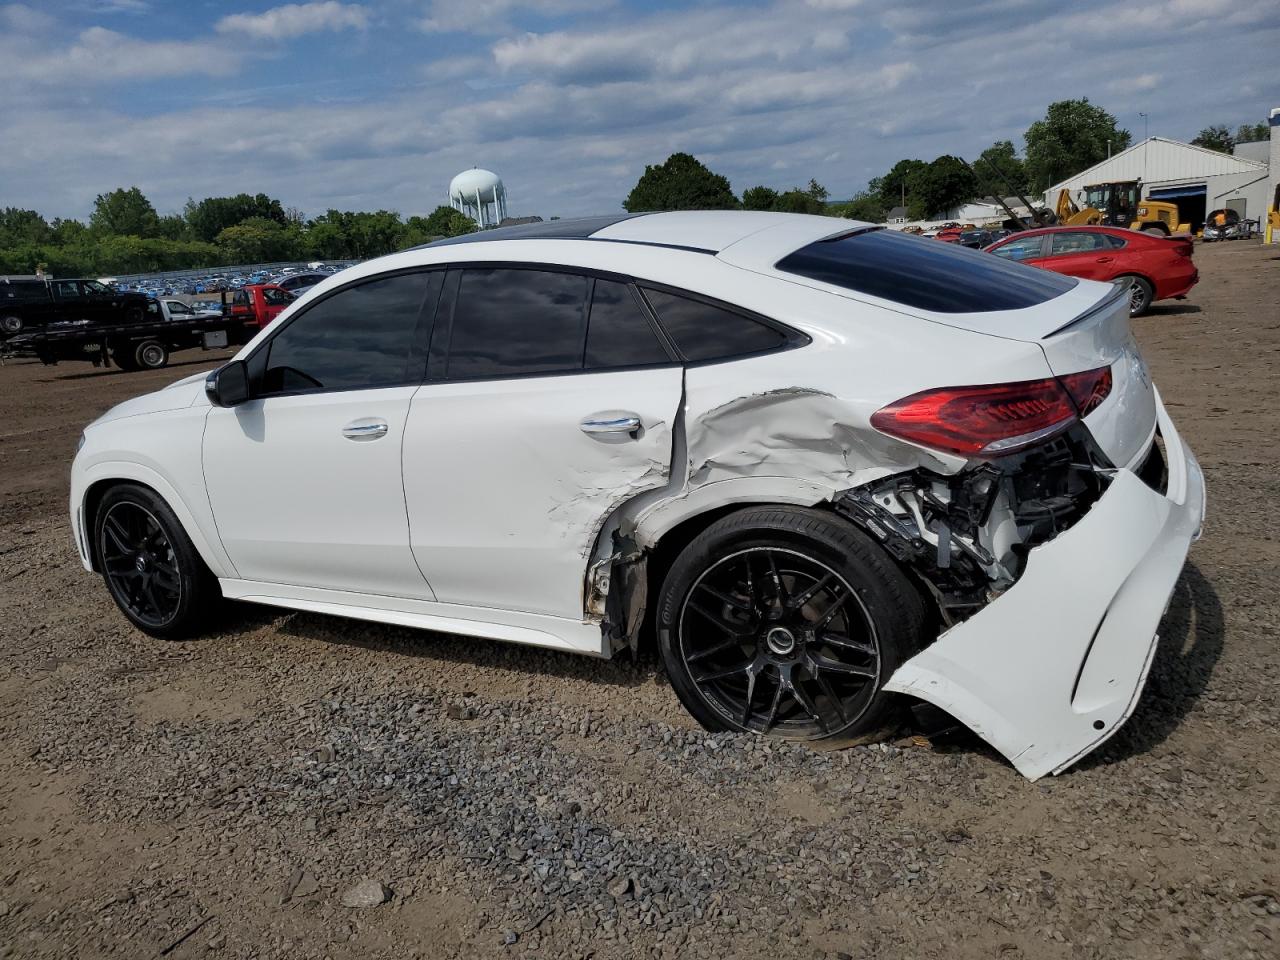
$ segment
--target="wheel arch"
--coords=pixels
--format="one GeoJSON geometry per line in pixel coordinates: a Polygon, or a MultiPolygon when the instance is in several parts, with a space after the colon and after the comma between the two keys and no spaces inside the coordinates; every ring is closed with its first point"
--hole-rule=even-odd
{"type": "Polygon", "coordinates": [[[206,536],[192,511],[174,486],[158,472],[144,465],[125,461],[110,461],[95,465],[79,483],[80,492],[72,495],[81,528],[80,533],[89,566],[93,572],[101,572],[93,530],[97,511],[107,491],[117,485],[130,484],[144,487],[164,500],[177,518],[198,554],[215,577],[223,579],[236,576],[233,566],[218,542],[206,536]]]}

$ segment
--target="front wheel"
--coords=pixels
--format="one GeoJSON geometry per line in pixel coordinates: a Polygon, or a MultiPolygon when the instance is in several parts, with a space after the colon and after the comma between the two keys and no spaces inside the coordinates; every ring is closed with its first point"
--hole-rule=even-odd
{"type": "Polygon", "coordinates": [[[216,580],[205,565],[168,504],[150,489],[134,484],[121,484],[105,493],[94,518],[94,532],[99,566],[113,600],[129,620],[143,632],[164,639],[178,639],[191,636],[207,625],[208,614],[221,595],[216,580]]]}
{"type": "Polygon", "coordinates": [[[693,717],[710,730],[748,732],[836,748],[883,736],[894,714],[894,698],[880,689],[891,675],[924,642],[924,605],[918,592],[889,556],[854,526],[830,513],[798,507],[746,508],[714,523],[682,551],[667,576],[659,598],[656,621],[660,650],[674,690],[693,717]]]}

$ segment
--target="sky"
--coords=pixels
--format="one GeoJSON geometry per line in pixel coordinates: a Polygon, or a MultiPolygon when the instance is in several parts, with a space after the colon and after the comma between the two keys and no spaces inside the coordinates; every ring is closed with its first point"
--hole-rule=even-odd
{"type": "Polygon", "coordinates": [[[1258,122],[1280,103],[1280,0],[642,0],[325,0],[287,4],[243,0],[0,0],[0,85],[4,132],[0,161],[0,206],[35,208],[48,217],[86,218],[98,193],[136,184],[163,214],[180,210],[186,198],[264,192],[312,217],[332,208],[426,214],[445,201],[451,176],[472,165],[494,170],[505,180],[511,215],[568,216],[616,212],[645,166],[685,150],[729,178],[736,193],[758,183],[785,190],[816,177],[835,198],[848,198],[899,159],[952,153],[972,158],[996,139],[1014,140],[1055,100],[1088,96],[1140,139],[1147,113],[1150,134],[1188,140],[1208,124],[1258,122]]]}

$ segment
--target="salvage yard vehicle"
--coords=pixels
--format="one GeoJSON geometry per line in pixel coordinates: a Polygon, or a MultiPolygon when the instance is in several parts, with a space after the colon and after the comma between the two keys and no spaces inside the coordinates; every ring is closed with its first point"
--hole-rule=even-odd
{"type": "Polygon", "coordinates": [[[123,403],[86,427],[72,467],[70,510],[78,552],[133,625],[155,637],[180,638],[206,630],[210,608],[222,597],[608,657],[654,641],[679,699],[705,727],[839,746],[885,734],[907,696],[930,702],[968,725],[1031,778],[1062,771],[1111,736],[1134,710],[1155,650],[1157,625],[1204,517],[1202,472],[1171,421],[1129,331],[1129,289],[1033,269],[984,253],[830,217],[720,210],[624,215],[489,230],[372,260],[325,280],[218,369],[123,403]]]}
{"type": "Polygon", "coordinates": [[[244,343],[257,332],[256,326],[247,330],[239,320],[228,318],[217,312],[196,312],[180,301],[159,300],[147,298],[139,321],[118,324],[74,322],[56,322],[38,330],[17,335],[0,344],[0,354],[10,356],[31,356],[48,365],[71,361],[91,362],[96,366],[115,365],[126,372],[167,367],[172,352],[194,348],[217,349],[244,343]]]}
{"type": "Polygon", "coordinates": [[[1193,260],[1193,241],[1188,238],[1167,238],[1115,227],[1067,227],[1059,226],[1024,231],[984,248],[988,253],[1055,272],[1095,280],[1127,283],[1130,291],[1130,315],[1144,315],[1154,301],[1169,299],[1183,299],[1200,278],[1193,260]]]}
{"type": "Polygon", "coordinates": [[[118,291],[104,283],[91,279],[50,279],[34,276],[20,277],[0,277],[0,339],[43,328],[51,324],[73,322],[97,324],[144,322],[148,298],[144,294],[118,291]]]}
{"type": "Polygon", "coordinates": [[[247,283],[224,296],[224,305],[228,315],[247,326],[262,328],[266,326],[298,298],[282,287],[273,284],[247,283]]]}

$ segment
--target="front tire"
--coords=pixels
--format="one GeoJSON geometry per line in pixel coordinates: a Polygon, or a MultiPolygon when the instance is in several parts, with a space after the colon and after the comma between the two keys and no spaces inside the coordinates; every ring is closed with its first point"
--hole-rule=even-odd
{"type": "Polygon", "coordinates": [[[748,732],[829,747],[847,746],[884,736],[894,719],[896,698],[881,689],[893,672],[924,643],[925,612],[920,594],[887,554],[853,525],[827,512],[798,507],[745,508],[712,524],[680,553],[664,581],[655,616],[659,647],[674,690],[690,714],[709,730],[748,732]]]}
{"type": "Polygon", "coordinates": [[[192,544],[180,522],[164,500],[151,490],[136,484],[121,484],[106,492],[94,516],[94,532],[98,563],[112,598],[123,613],[139,629],[152,636],[164,639],[180,639],[192,636],[204,628],[220,594],[217,583],[192,544]]]}

